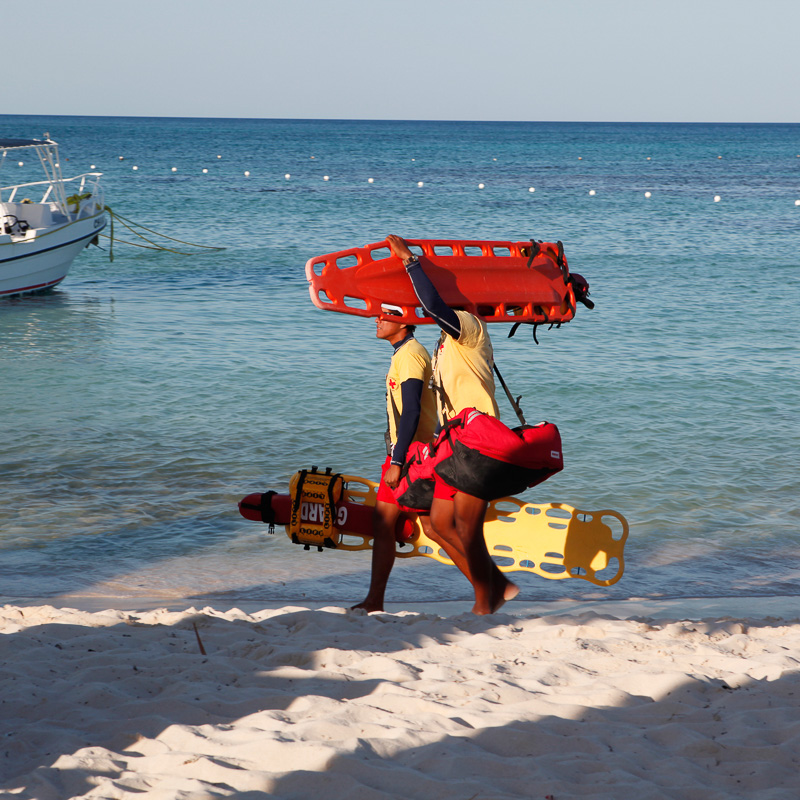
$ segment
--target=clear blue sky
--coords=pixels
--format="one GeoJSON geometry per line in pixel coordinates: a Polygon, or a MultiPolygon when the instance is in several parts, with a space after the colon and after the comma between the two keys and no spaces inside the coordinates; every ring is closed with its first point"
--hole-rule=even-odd
{"type": "Polygon", "coordinates": [[[800,122],[799,0],[73,0],[31,0],[0,24],[5,79],[0,87],[0,113],[45,114],[311,118],[800,122]]]}

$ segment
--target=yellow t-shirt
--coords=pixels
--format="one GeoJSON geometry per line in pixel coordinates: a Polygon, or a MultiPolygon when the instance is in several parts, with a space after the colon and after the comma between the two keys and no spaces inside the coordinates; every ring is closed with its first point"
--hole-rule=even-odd
{"type": "Polygon", "coordinates": [[[436,413],[433,393],[429,387],[432,371],[430,356],[424,346],[413,338],[408,340],[393,354],[386,378],[387,404],[390,438],[393,445],[397,442],[397,427],[402,411],[402,399],[401,386],[406,380],[413,379],[421,380],[423,384],[420,417],[413,441],[431,441],[436,425],[436,413]]]}
{"type": "Polygon", "coordinates": [[[495,397],[495,385],[493,377],[493,353],[491,341],[484,321],[466,311],[456,310],[461,325],[461,334],[457,340],[444,332],[440,340],[434,358],[434,386],[440,422],[446,421],[464,409],[473,407],[494,417],[500,417],[495,397]]]}

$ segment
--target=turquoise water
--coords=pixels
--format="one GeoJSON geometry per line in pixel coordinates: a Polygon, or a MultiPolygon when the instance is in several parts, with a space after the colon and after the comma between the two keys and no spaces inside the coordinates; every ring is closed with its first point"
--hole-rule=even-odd
{"type": "MultiPolygon", "coordinates": [[[[103,171],[107,203],[124,216],[177,238],[226,248],[189,257],[116,245],[114,262],[96,248],[81,254],[63,285],[49,294],[0,302],[0,598],[51,597],[64,594],[347,603],[362,599],[368,578],[369,553],[308,553],[238,515],[236,501],[251,491],[285,490],[294,471],[313,463],[372,478],[379,472],[385,418],[382,382],[390,353],[369,320],[319,311],[309,301],[303,267],[308,257],[381,239],[390,231],[417,238],[562,239],[572,269],[588,277],[596,306],[560,329],[505,338],[510,326],[492,325],[497,361],[529,419],[557,422],[564,438],[565,470],[524,498],[622,512],[631,524],[625,577],[612,588],[520,575],[524,599],[797,594],[800,587],[798,333],[800,329],[800,125],[727,125],[379,122],[37,117],[4,116],[2,136],[29,137],[48,131],[61,146],[65,172],[103,171]]],[[[419,559],[397,563],[386,600],[467,599],[469,586],[455,569],[419,559]]],[[[0,184],[15,183],[27,168],[5,163],[0,184]]],[[[418,338],[431,348],[437,331],[420,327],[418,338]]],[[[515,419],[502,399],[503,418],[515,419]]]]}

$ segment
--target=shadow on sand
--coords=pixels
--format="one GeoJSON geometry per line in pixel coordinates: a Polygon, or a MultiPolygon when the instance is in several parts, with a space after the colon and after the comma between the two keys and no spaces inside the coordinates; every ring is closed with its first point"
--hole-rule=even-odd
{"type": "MultiPolygon", "coordinates": [[[[35,624],[1,636],[2,666],[0,733],[0,788],[22,799],[134,796],[170,778],[169,772],[137,780],[137,762],[159,751],[174,780],[194,778],[196,790],[174,796],[258,798],[446,798],[498,800],[527,797],[658,798],[717,800],[742,796],[787,800],[800,790],[796,754],[775,760],[775,748],[797,736],[800,674],[786,670],[775,680],[744,679],[749,660],[725,666],[735,682],[689,671],[656,701],[642,690],[647,680],[659,681],[630,656],[655,644],[643,637],[627,649],[633,680],[611,703],[603,669],[609,650],[590,634],[610,619],[589,615],[541,619],[543,635],[553,625],[565,626],[562,638],[570,640],[567,662],[583,676],[583,702],[573,686],[559,678],[557,662],[550,656],[549,679],[543,678],[542,661],[531,650],[531,636],[520,638],[514,661],[496,657],[486,638],[496,636],[504,648],[527,621],[500,614],[493,617],[415,615],[393,616],[287,609],[262,619],[167,614],[98,616],[80,613],[78,622],[35,624]],[[448,696],[457,680],[444,674],[477,651],[484,666],[479,675],[465,668],[458,697],[448,696]],[[554,693],[565,695],[560,714],[532,714],[525,704],[554,693]],[[413,658],[437,648],[421,668],[413,658]],[[371,658],[371,667],[360,672],[356,664],[371,658]],[[396,745],[397,736],[414,745],[396,745]]],[[[696,625],[710,642],[732,636],[730,620],[696,625]]],[[[767,621],[750,627],[767,629],[785,624],[767,621]]]]}

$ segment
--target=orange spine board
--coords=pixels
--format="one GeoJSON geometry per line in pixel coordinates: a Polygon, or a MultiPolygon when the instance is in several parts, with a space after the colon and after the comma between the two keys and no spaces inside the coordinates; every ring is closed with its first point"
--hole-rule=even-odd
{"type": "MultiPolygon", "coordinates": [[[[488,240],[431,240],[409,239],[405,241],[417,255],[426,273],[447,305],[466,310],[481,317],[487,322],[516,322],[557,323],[570,321],[575,316],[575,297],[563,251],[559,265],[559,249],[554,243],[540,242],[534,258],[530,259],[532,243],[488,240]]],[[[382,302],[402,307],[403,315],[397,321],[409,324],[427,324],[435,321],[418,309],[418,300],[401,260],[392,254],[387,241],[311,258],[305,263],[311,301],[319,308],[363,317],[378,316],[382,302]]]]}

